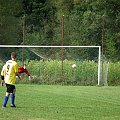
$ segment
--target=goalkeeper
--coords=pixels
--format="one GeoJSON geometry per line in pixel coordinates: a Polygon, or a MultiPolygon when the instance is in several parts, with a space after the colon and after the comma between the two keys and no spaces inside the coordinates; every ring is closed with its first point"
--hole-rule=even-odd
{"type": "Polygon", "coordinates": [[[30,74],[26,68],[25,64],[24,66],[22,66],[18,67],[18,71],[20,75],[21,74],[26,73],[28,75],[29,79],[30,80],[31,80],[30,75],[30,74]]]}

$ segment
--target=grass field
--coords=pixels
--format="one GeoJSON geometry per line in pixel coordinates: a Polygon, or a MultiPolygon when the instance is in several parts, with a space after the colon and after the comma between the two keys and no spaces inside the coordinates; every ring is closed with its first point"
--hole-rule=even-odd
{"type": "MultiPolygon", "coordinates": [[[[0,108],[0,120],[120,120],[120,87],[107,87],[87,86],[70,86],[50,85],[27,85],[17,84],[16,87],[17,87],[16,98],[16,104],[17,108],[10,108],[10,102],[8,101],[7,107],[4,109],[0,108]]],[[[0,102],[2,107],[3,97],[5,93],[5,87],[0,87],[0,102]]]]}

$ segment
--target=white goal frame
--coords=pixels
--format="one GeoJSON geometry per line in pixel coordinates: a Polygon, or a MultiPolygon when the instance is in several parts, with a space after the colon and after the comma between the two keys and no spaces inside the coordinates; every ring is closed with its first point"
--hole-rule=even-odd
{"type": "Polygon", "coordinates": [[[98,48],[99,52],[98,59],[98,83],[97,83],[99,87],[100,83],[100,66],[101,52],[101,46],[44,46],[34,45],[36,46],[30,45],[0,45],[0,47],[6,48],[4,47],[8,48],[12,47],[15,48],[13,47],[24,48],[30,48],[28,47],[35,48],[39,48],[37,47],[41,48],[39,47],[44,48],[49,48],[47,47],[52,48],[50,47],[57,48],[71,48],[69,47],[74,48],[81,48],[79,47],[84,48],[98,48]]]}

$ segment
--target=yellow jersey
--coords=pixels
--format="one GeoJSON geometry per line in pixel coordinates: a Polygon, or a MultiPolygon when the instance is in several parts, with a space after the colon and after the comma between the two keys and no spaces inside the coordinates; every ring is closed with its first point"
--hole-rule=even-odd
{"type": "Polygon", "coordinates": [[[16,61],[12,60],[8,60],[5,65],[5,83],[8,84],[14,85],[16,81],[16,74],[18,71],[18,65],[16,61]]]}

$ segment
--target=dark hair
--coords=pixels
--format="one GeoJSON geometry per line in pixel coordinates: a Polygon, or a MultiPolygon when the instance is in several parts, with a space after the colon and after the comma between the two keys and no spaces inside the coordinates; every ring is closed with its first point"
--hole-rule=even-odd
{"type": "Polygon", "coordinates": [[[15,59],[17,56],[18,55],[14,52],[12,52],[11,55],[11,57],[15,59]]]}

